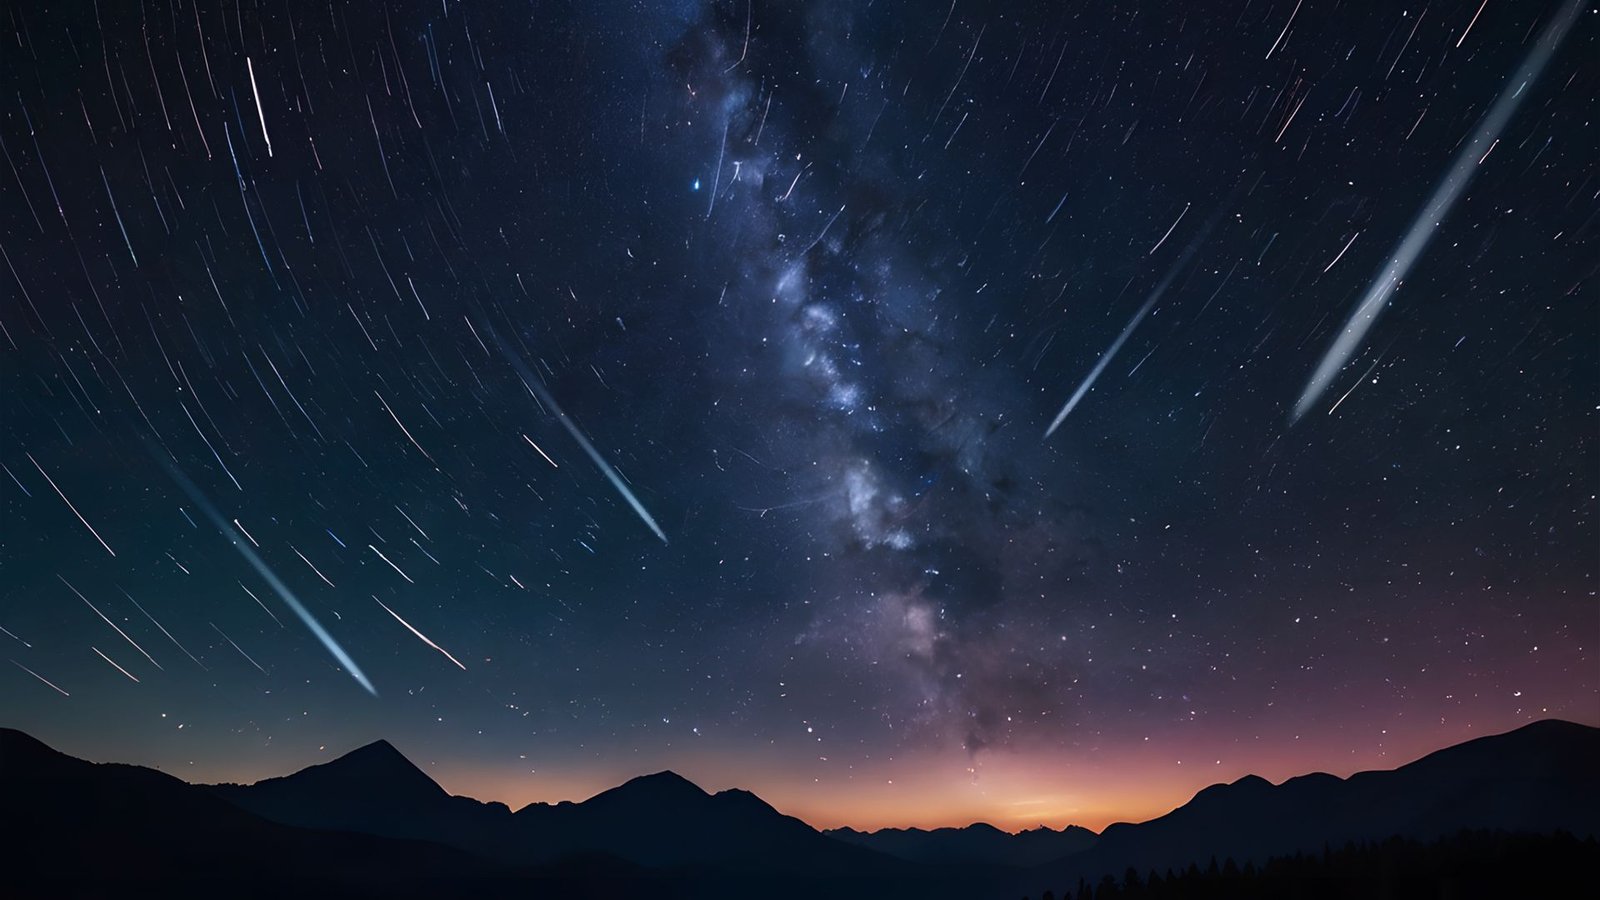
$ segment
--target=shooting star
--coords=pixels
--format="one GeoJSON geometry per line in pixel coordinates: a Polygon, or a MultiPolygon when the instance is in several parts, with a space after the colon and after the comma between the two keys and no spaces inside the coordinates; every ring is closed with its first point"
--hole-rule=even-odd
{"type": "Polygon", "coordinates": [[[26,453],[27,458],[35,465],[45,479],[84,526],[111,556],[116,557],[115,552],[78,510],[66,496],[37,461],[32,457],[31,453],[26,453]]]}
{"type": "Polygon", "coordinates": [[[139,604],[127,591],[123,590],[124,595],[172,642],[204,671],[210,671],[191,653],[152,615],[139,604]]]}
{"type": "Polygon", "coordinates": [[[431,647],[439,652],[464,671],[466,667],[451,654],[424,635],[385,604],[374,595],[373,599],[387,612],[418,638],[431,647]]]}
{"type": "Polygon", "coordinates": [[[91,649],[104,660],[128,678],[136,683],[140,683],[139,679],[117,663],[104,653],[91,645],[91,649]]]}
{"type": "Polygon", "coordinates": [[[1198,249],[1209,236],[1217,220],[1217,215],[1213,214],[1200,233],[1185,249],[1150,295],[1067,401],[1045,432],[1044,438],[1048,439],[1085,396],[1128,339],[1161,298],[1198,249]]]}
{"type": "Polygon", "coordinates": [[[524,384],[557,418],[573,438],[653,533],[665,544],[669,543],[668,538],[651,515],[624,482],[616,471],[600,454],[575,423],[563,410],[538,378],[496,332],[491,325],[485,322],[486,329],[495,341],[502,354],[515,370],[524,384]]]}
{"type": "Polygon", "coordinates": [[[171,476],[217,529],[271,587],[330,653],[370,695],[377,697],[377,692],[360,668],[332,636],[256,553],[229,530],[227,521],[201,492],[171,460],[159,454],[151,447],[151,451],[163,465],[171,476]]]}
{"type": "Polygon", "coordinates": [[[400,575],[404,579],[409,583],[414,584],[416,583],[399,567],[384,554],[373,545],[369,543],[369,548],[400,575]]]}
{"type": "Polygon", "coordinates": [[[102,612],[69,582],[65,578],[58,574],[58,578],[93,611],[138,651],[159,670],[164,670],[147,652],[102,612]]]}
{"type": "Polygon", "coordinates": [[[28,667],[12,659],[13,664],[64,696],[71,697],[70,693],[64,690],[28,667]]]}
{"type": "Polygon", "coordinates": [[[248,661],[264,675],[271,675],[263,668],[217,626],[213,623],[208,623],[237,651],[248,661]]]}
{"type": "Polygon", "coordinates": [[[1355,355],[1369,331],[1474,176],[1480,162],[1495,143],[1526,94],[1587,5],[1587,0],[1569,0],[1546,26],[1536,44],[1479,123],[1426,204],[1382,268],[1305,385],[1290,416],[1290,425],[1299,421],[1318,401],[1337,375],[1355,355]]]}
{"type": "Polygon", "coordinates": [[[239,582],[242,589],[278,624],[280,628],[283,627],[281,622],[271,610],[271,609],[264,604],[257,595],[241,582],[239,582]]]}

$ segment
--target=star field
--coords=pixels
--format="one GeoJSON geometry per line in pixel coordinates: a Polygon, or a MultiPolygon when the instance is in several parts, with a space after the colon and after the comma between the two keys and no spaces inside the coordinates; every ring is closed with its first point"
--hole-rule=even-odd
{"type": "Polygon", "coordinates": [[[743,786],[816,825],[1089,824],[1161,813],[1214,780],[1392,766],[1448,743],[1552,716],[1597,723],[1597,242],[1596,13],[1587,2],[1472,2],[1364,9],[1319,2],[1211,6],[1050,3],[182,3],[14,5],[4,12],[0,272],[0,716],[72,754],[161,766],[193,781],[264,778],[386,736],[454,791],[513,803],[583,797],[631,775],[671,767],[709,787],[743,786]]]}

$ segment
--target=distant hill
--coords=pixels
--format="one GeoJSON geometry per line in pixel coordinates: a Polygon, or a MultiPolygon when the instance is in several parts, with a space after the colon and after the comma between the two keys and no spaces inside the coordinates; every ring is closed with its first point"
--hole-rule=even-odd
{"type": "Polygon", "coordinates": [[[545,863],[581,852],[600,852],[652,867],[714,867],[729,870],[863,876],[904,874],[904,862],[827,838],[799,820],[780,813],[751,793],[735,789],[712,795],[672,771],[640,776],[580,803],[532,804],[514,813],[505,806],[450,795],[388,743],[380,740],[324,764],[247,786],[228,784],[209,788],[217,796],[272,821],[306,827],[358,831],[381,836],[436,841],[509,863],[545,863]]]}
{"type": "Polygon", "coordinates": [[[869,832],[845,828],[824,831],[830,837],[914,862],[933,865],[972,864],[1024,867],[1037,865],[1089,849],[1098,838],[1092,830],[1072,825],[1058,831],[1043,826],[1012,834],[985,823],[976,823],[962,828],[908,829],[887,828],[869,832]]]}
{"type": "Polygon", "coordinates": [[[0,895],[9,898],[82,896],[245,897],[325,896],[358,897],[433,897],[466,893],[480,897],[518,897],[543,887],[558,893],[577,880],[593,888],[587,897],[637,897],[651,879],[618,866],[607,879],[594,879],[578,860],[563,867],[512,869],[439,844],[352,833],[302,829],[268,821],[194,786],[154,770],[119,764],[93,764],[60,753],[18,730],[0,729],[0,805],[6,820],[0,845],[0,895]]]}
{"type": "Polygon", "coordinates": [[[1039,870],[1052,884],[1122,873],[1129,867],[1142,871],[1230,857],[1241,863],[1302,852],[1321,852],[1324,846],[1396,836],[1431,841],[1468,829],[1545,833],[1565,831],[1580,837],[1600,835],[1600,729],[1558,720],[1543,720],[1508,733],[1480,738],[1442,750],[1394,770],[1362,772],[1345,779],[1317,772],[1275,785],[1255,775],[1206,788],[1173,812],[1140,824],[1117,823],[1104,829],[1094,847],[1049,864],[1039,870]]]}

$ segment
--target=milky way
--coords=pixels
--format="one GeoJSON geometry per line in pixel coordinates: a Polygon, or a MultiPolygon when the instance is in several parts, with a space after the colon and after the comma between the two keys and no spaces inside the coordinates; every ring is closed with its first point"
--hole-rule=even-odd
{"type": "Polygon", "coordinates": [[[223,779],[275,774],[376,737],[389,737],[454,789],[520,801],[578,796],[630,774],[673,766],[716,787],[738,783],[822,824],[1090,822],[1155,810],[1214,779],[1389,764],[1451,741],[1553,715],[1595,722],[1597,467],[1596,13],[1585,3],[1472,3],[1361,12],[1327,3],[1193,5],[894,3],[462,4],[18,5],[4,16],[0,272],[0,516],[1,718],[73,752],[223,779]]]}

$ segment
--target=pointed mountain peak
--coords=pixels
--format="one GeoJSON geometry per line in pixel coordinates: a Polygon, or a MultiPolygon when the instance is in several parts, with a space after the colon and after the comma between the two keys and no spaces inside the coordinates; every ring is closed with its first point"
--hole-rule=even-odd
{"type": "Polygon", "coordinates": [[[334,761],[343,760],[359,761],[370,764],[382,762],[392,764],[397,761],[403,761],[408,765],[412,764],[401,752],[385,739],[379,739],[356,748],[340,756],[334,761]]]}
{"type": "Polygon", "coordinates": [[[640,808],[659,809],[705,801],[710,795],[694,783],[672,771],[664,771],[635,777],[619,786],[596,795],[583,803],[585,807],[636,806],[640,808]]]}
{"type": "Polygon", "coordinates": [[[353,790],[366,793],[375,789],[390,795],[406,794],[410,795],[447,796],[447,792],[388,741],[380,739],[352,750],[328,762],[308,767],[288,776],[269,780],[265,783],[296,784],[316,790],[330,790],[341,793],[353,790]]]}
{"type": "Polygon", "coordinates": [[[693,782],[669,769],[654,773],[635,777],[621,785],[620,789],[632,788],[641,791],[645,790],[665,794],[669,793],[698,796],[707,796],[706,792],[693,782]]]}

